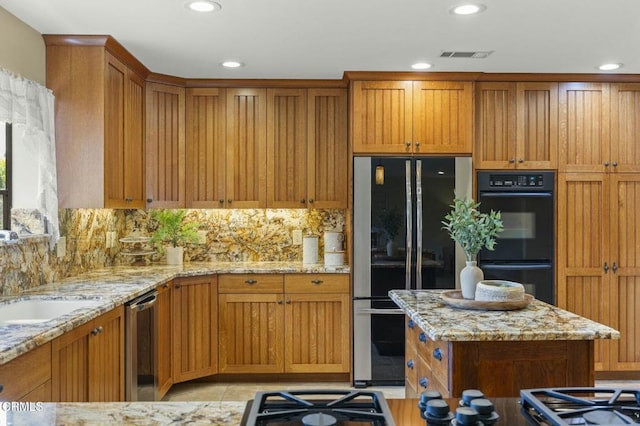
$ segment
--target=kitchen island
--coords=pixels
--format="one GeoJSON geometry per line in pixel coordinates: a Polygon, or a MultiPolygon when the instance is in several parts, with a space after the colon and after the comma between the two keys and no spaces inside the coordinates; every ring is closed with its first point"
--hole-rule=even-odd
{"type": "Polygon", "coordinates": [[[437,390],[448,397],[459,397],[464,389],[480,389],[489,397],[518,397],[520,389],[529,388],[576,386],[594,386],[594,339],[620,339],[620,333],[611,328],[537,300],[523,309],[510,311],[489,311],[458,309],[445,304],[441,298],[442,290],[391,290],[388,295],[406,313],[406,397],[414,397],[424,390],[437,390]]]}

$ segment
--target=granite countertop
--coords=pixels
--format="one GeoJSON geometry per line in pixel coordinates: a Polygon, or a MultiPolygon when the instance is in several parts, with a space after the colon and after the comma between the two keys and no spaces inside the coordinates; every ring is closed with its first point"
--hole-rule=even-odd
{"type": "Polygon", "coordinates": [[[247,402],[223,401],[215,402],[122,402],[100,403],[32,403],[28,406],[22,406],[12,409],[8,406],[3,408],[0,412],[0,424],[25,425],[76,425],[80,424],[103,425],[239,425],[247,402]],[[6,415],[6,423],[1,423],[2,415],[6,415]]]}
{"type": "Polygon", "coordinates": [[[46,323],[21,325],[15,324],[0,326],[0,366],[21,355],[97,317],[158,286],[175,278],[216,274],[245,273],[332,273],[347,274],[350,270],[348,266],[336,267],[326,267],[322,265],[304,265],[300,262],[195,262],[177,266],[158,265],[142,266],[125,266],[104,268],[35,288],[14,297],[0,298],[0,303],[8,303],[28,298],[67,299],[94,299],[101,302],[97,307],[80,309],[46,323]]]}
{"type": "Polygon", "coordinates": [[[554,340],[575,340],[620,339],[620,333],[609,327],[540,301],[536,300],[524,309],[509,311],[484,311],[453,308],[443,302],[440,295],[445,290],[393,290],[389,292],[391,299],[434,341],[505,341],[554,340]]]}

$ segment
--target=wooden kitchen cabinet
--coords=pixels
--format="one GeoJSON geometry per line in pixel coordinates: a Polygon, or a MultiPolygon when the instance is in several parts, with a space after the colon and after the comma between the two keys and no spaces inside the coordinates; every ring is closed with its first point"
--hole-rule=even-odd
{"type": "Polygon", "coordinates": [[[636,314],[640,301],[640,261],[635,254],[640,240],[637,222],[637,206],[640,201],[640,174],[622,173],[560,173],[558,185],[558,228],[563,230],[558,236],[558,275],[557,294],[558,306],[618,330],[621,334],[621,340],[598,340],[595,344],[595,371],[637,371],[640,367],[640,355],[633,345],[637,339],[640,317],[636,314]]]}
{"type": "Polygon", "coordinates": [[[0,392],[0,401],[17,401],[44,402],[51,401],[51,343],[47,343],[39,347],[28,352],[1,366],[0,367],[0,385],[2,389],[0,392]]]}
{"type": "Polygon", "coordinates": [[[91,402],[124,401],[124,306],[121,306],[89,322],[66,333],[52,341],[51,355],[52,375],[52,400],[58,402],[91,402]]]}
{"type": "Polygon", "coordinates": [[[185,197],[185,88],[156,83],[146,83],[146,143],[145,147],[146,157],[146,203],[148,208],[185,208],[186,204],[185,197]]]}
{"type": "Polygon", "coordinates": [[[63,208],[145,208],[144,103],[145,78],[149,71],[109,36],[62,36],[44,35],[47,52],[47,86],[55,93],[56,111],[55,119],[57,155],[59,159],[57,171],[59,206],[63,208]]]}
{"type": "Polygon", "coordinates": [[[626,172],[640,172],[640,83],[611,83],[610,88],[611,130],[611,144],[610,159],[613,169],[619,173],[626,172]],[[613,166],[613,162],[617,162],[617,166],[613,166]]]}
{"type": "Polygon", "coordinates": [[[350,301],[348,287],[348,277],[335,274],[270,274],[253,274],[249,275],[220,275],[220,373],[348,373],[350,369],[350,301]]]}
{"type": "Polygon", "coordinates": [[[217,314],[217,276],[203,276],[200,277],[179,278],[175,280],[172,294],[173,300],[172,330],[173,383],[177,383],[218,373],[218,362],[217,343],[218,339],[217,314]]]}
{"type": "Polygon", "coordinates": [[[351,88],[352,100],[352,130],[353,150],[354,154],[471,154],[473,134],[473,82],[459,81],[354,81],[351,88]]]}
{"type": "Polygon", "coordinates": [[[173,383],[172,364],[173,360],[172,329],[172,322],[173,282],[169,282],[163,284],[157,288],[157,294],[154,324],[155,328],[154,332],[156,348],[154,350],[157,366],[157,392],[156,399],[161,400],[171,387],[173,383]]]}
{"type": "Polygon", "coordinates": [[[474,162],[477,169],[557,169],[558,133],[558,84],[543,82],[479,82],[476,88],[476,146],[474,152],[474,162]]]}

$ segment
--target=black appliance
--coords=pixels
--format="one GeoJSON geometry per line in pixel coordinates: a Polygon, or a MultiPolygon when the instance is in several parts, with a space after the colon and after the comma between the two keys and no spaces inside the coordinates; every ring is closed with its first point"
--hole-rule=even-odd
{"type": "MultiPolygon", "coordinates": [[[[353,374],[355,387],[372,385],[403,385],[405,373],[404,362],[405,338],[404,314],[388,296],[391,289],[450,289],[456,286],[455,244],[443,228],[441,222],[450,209],[455,194],[471,194],[471,162],[469,157],[419,157],[407,158],[385,157],[355,157],[354,162],[354,187],[353,266],[354,276],[353,305],[354,355],[353,374]]],[[[464,266],[463,256],[458,256],[464,266]]]]}
{"type": "Polygon", "coordinates": [[[157,349],[154,337],[156,311],[157,291],[152,290],[125,304],[125,395],[126,401],[157,401],[157,349]]]}
{"type": "Polygon", "coordinates": [[[571,425],[635,425],[640,424],[640,390],[603,388],[551,388],[547,389],[521,390],[521,401],[523,414],[532,425],[564,426],[571,425]]]}
{"type": "Polygon", "coordinates": [[[555,297],[554,272],[555,253],[554,249],[555,199],[555,172],[543,171],[510,172],[500,171],[482,171],[477,174],[477,200],[480,204],[479,211],[486,212],[493,210],[501,212],[504,230],[498,237],[496,246],[494,251],[485,249],[480,252],[478,258],[478,265],[483,270],[485,279],[507,280],[522,283],[525,287],[526,292],[547,303],[554,304],[555,297]]]}
{"type": "Polygon", "coordinates": [[[357,391],[345,389],[346,390],[310,390],[258,392],[253,400],[248,402],[240,426],[287,425],[343,425],[350,424],[380,426],[395,426],[389,407],[382,393],[377,391],[357,391]]]}

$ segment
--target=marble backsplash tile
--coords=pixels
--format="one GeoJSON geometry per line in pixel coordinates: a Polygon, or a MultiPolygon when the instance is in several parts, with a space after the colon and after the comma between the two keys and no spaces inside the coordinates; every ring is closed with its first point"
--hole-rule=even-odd
{"type": "MultiPolygon", "coordinates": [[[[58,252],[49,250],[48,239],[42,236],[25,237],[17,244],[0,244],[0,296],[15,295],[24,290],[62,278],[79,274],[90,270],[107,266],[130,264],[134,258],[121,254],[131,246],[118,240],[132,234],[149,236],[155,229],[155,222],[150,219],[148,211],[140,210],[79,209],[62,209],[59,213],[61,234],[66,240],[64,256],[58,257],[58,252]],[[116,244],[108,249],[106,236],[108,231],[116,233],[116,244]]],[[[313,233],[321,236],[324,231],[345,231],[345,210],[268,209],[208,210],[188,210],[186,219],[197,223],[200,230],[206,231],[206,244],[190,244],[185,249],[185,261],[302,261],[302,245],[293,245],[292,236],[293,230],[300,230],[305,234],[313,233]]],[[[146,262],[164,262],[163,255],[157,252],[144,258],[146,262]]],[[[25,217],[21,226],[28,226],[29,219],[25,217]]],[[[322,253],[322,237],[318,251],[322,253]]]]}

